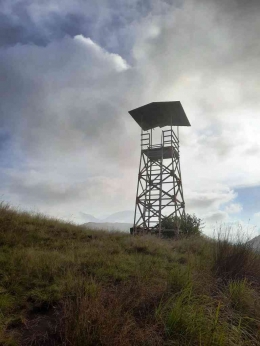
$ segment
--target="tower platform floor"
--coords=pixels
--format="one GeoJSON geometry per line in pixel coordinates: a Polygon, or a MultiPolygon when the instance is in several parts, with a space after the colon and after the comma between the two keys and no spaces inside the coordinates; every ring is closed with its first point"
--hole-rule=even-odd
{"type": "Polygon", "coordinates": [[[165,159],[169,159],[173,157],[175,158],[179,158],[179,154],[175,147],[171,146],[166,146],[168,147],[155,147],[142,150],[142,154],[143,153],[151,160],[158,160],[162,158],[165,159]]]}

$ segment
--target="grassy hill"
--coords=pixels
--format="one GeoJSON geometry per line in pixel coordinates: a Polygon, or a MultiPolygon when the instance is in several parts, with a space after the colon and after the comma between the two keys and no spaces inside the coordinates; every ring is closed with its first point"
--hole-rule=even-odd
{"type": "Polygon", "coordinates": [[[41,216],[34,216],[24,213],[20,213],[2,205],[0,209],[0,345],[107,345],[112,346],[145,345],[149,346],[164,345],[260,345],[260,258],[245,244],[230,245],[227,241],[211,241],[202,237],[176,240],[165,240],[147,236],[135,237],[125,234],[94,231],[41,216]]]}

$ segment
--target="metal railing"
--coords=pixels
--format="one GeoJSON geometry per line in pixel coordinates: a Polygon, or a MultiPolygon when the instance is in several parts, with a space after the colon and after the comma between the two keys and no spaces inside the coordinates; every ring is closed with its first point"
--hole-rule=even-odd
{"type": "Polygon", "coordinates": [[[147,133],[142,133],[141,136],[141,150],[144,150],[150,147],[151,142],[150,137],[150,133],[146,132],[147,133]]]}
{"type": "Polygon", "coordinates": [[[141,134],[141,149],[144,150],[149,149],[153,149],[170,146],[174,147],[174,148],[178,153],[179,151],[179,140],[178,138],[172,129],[168,129],[170,130],[166,130],[162,131],[162,133],[161,144],[152,144],[151,141],[151,133],[147,132],[141,134]]]}
{"type": "Polygon", "coordinates": [[[170,130],[166,130],[162,131],[162,146],[170,146],[174,147],[177,152],[179,152],[179,142],[178,138],[172,129],[168,129],[170,130]]]}

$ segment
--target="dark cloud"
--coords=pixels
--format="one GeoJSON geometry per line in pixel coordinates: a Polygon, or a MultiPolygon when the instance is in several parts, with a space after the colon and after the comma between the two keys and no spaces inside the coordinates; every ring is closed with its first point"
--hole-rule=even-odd
{"type": "Polygon", "coordinates": [[[257,116],[259,108],[259,39],[259,12],[254,1],[247,10],[240,1],[231,1],[232,6],[218,1],[186,0],[181,3],[174,1],[105,1],[84,3],[64,1],[38,1],[19,1],[1,2],[3,34],[0,61],[0,125],[10,138],[2,137],[3,156],[13,158],[13,154],[6,150],[8,141],[12,143],[9,150],[20,154],[14,160],[16,174],[14,178],[10,169],[0,169],[0,176],[7,176],[4,193],[13,195],[15,201],[38,205],[57,204],[67,203],[67,210],[86,210],[89,214],[102,208],[129,209],[133,205],[140,145],[139,130],[128,114],[128,110],[152,101],[180,100],[192,124],[190,129],[182,129],[182,166],[184,191],[196,191],[185,194],[189,210],[205,211],[211,222],[227,215],[219,210],[222,205],[234,199],[236,195],[227,187],[242,182],[255,181],[259,176],[252,145],[257,142],[259,123],[257,116]],[[252,151],[250,158],[245,154],[247,149],[252,151]],[[110,52],[123,52],[119,56],[110,52]],[[127,57],[126,62],[121,58],[122,54],[127,57]],[[84,35],[72,39],[77,34],[84,35]]]}
{"type": "MultiPolygon", "coordinates": [[[[146,50],[149,56],[149,66],[166,66],[158,70],[154,69],[151,77],[158,85],[163,84],[176,93],[177,86],[176,80],[181,84],[186,84],[187,90],[197,83],[196,97],[198,106],[210,122],[220,116],[220,113],[231,111],[243,104],[246,108],[260,103],[257,90],[259,62],[259,39],[258,34],[260,30],[259,11],[253,11],[241,17],[236,11],[229,13],[225,9],[224,1],[211,1],[207,2],[201,1],[185,1],[181,12],[176,10],[175,15],[167,17],[161,22],[154,20],[154,26],[158,28],[158,33],[145,42],[145,47],[140,47],[140,55],[142,48],[146,50]],[[227,80],[233,81],[229,84],[225,84],[227,80]]],[[[144,61],[144,65],[148,62],[144,61]]]]}
{"type": "Polygon", "coordinates": [[[14,11],[12,16],[0,13],[0,46],[7,46],[14,45],[18,43],[25,44],[33,44],[41,46],[45,46],[52,41],[61,39],[67,36],[74,36],[83,33],[88,37],[91,33],[89,29],[94,19],[92,18],[87,18],[83,15],[74,13],[69,13],[64,15],[57,13],[49,13],[47,18],[38,23],[34,22],[24,7],[20,10],[14,11]],[[14,14],[16,17],[15,21],[13,18],[14,14]]]}
{"type": "Polygon", "coordinates": [[[83,193],[87,190],[87,184],[75,184],[71,185],[67,184],[59,184],[56,182],[36,182],[32,183],[27,181],[23,179],[17,179],[13,180],[9,187],[9,191],[11,194],[15,194],[19,196],[20,201],[26,201],[26,203],[31,204],[35,203],[38,204],[50,204],[54,205],[59,202],[59,204],[74,200],[81,200],[83,196],[86,200],[89,197],[87,192],[83,193]]]}
{"type": "Polygon", "coordinates": [[[236,0],[224,1],[218,0],[212,0],[206,2],[208,3],[212,2],[213,3],[223,11],[230,11],[231,14],[236,14],[236,11],[242,12],[244,16],[247,12],[251,13],[257,10],[260,10],[260,4],[258,0],[248,0],[250,1],[236,0]]]}
{"type": "Polygon", "coordinates": [[[86,146],[92,151],[98,151],[102,157],[121,155],[121,150],[127,141],[122,138],[125,116],[121,112],[120,103],[127,100],[123,93],[117,94],[116,90],[126,90],[128,81],[128,67],[121,57],[106,52],[89,40],[82,38],[78,39],[65,39],[58,43],[54,43],[46,48],[32,46],[28,47],[18,46],[5,50],[1,56],[1,71],[0,92],[2,100],[0,108],[0,124],[7,128],[26,153],[39,156],[39,153],[49,155],[62,151],[70,152],[86,146]],[[118,147],[118,142],[122,142],[122,147],[118,147]],[[46,146],[47,142],[52,146],[46,146]]]}
{"type": "Polygon", "coordinates": [[[0,154],[1,152],[1,151],[5,149],[6,145],[9,141],[10,140],[10,136],[7,131],[1,130],[0,128],[0,154]]]}
{"type": "Polygon", "coordinates": [[[66,2],[61,4],[59,0],[49,1],[34,1],[26,0],[22,1],[16,0],[12,1],[8,0],[2,0],[0,4],[0,46],[11,46],[18,43],[45,46],[55,40],[59,40],[67,36],[71,37],[82,34],[86,37],[89,37],[103,47],[111,51],[118,52],[124,57],[128,54],[134,42],[134,36],[135,32],[133,24],[149,14],[153,8],[153,0],[141,1],[137,0],[129,2],[116,1],[84,2],[78,0],[72,3],[66,2]]]}

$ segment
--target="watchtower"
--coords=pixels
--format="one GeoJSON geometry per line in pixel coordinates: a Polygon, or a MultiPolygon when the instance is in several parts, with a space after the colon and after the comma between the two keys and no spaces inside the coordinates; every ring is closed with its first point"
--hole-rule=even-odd
{"type": "Polygon", "coordinates": [[[174,102],[153,102],[128,112],[141,128],[141,151],[138,178],[134,222],[133,233],[156,233],[160,236],[162,232],[162,221],[164,218],[175,217],[177,226],[179,218],[185,216],[185,206],[181,176],[180,164],[179,141],[179,126],[191,126],[180,102],[175,100],[174,102]],[[161,131],[159,143],[153,140],[153,132],[156,127],[165,128],[161,131]]]}

